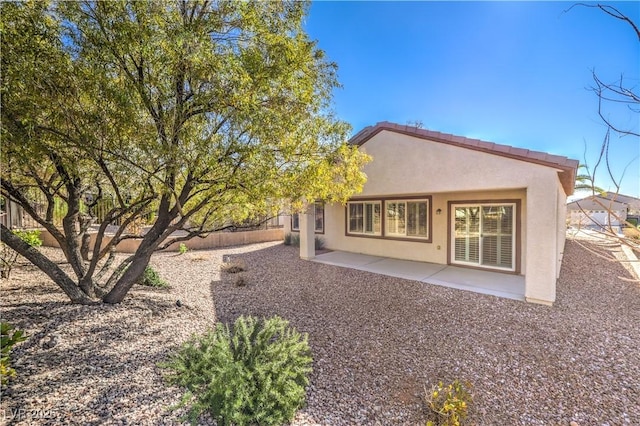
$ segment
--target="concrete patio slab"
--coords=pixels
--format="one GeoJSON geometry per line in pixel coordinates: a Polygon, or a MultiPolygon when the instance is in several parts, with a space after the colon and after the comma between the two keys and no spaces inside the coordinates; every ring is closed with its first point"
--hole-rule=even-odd
{"type": "Polygon", "coordinates": [[[334,251],[316,256],[313,260],[333,265],[350,267],[354,268],[372,263],[377,262],[383,259],[382,257],[368,255],[357,253],[338,251],[334,251]]]}
{"type": "Polygon", "coordinates": [[[437,285],[517,300],[525,300],[525,277],[516,275],[423,262],[395,259],[341,251],[333,251],[328,253],[318,255],[312,260],[316,262],[355,269],[437,285]]]}
{"type": "Polygon", "coordinates": [[[430,263],[395,259],[384,258],[376,262],[365,265],[367,271],[408,279],[420,281],[435,274],[445,268],[446,268],[446,265],[442,265],[430,263]]]}
{"type": "Polygon", "coordinates": [[[492,295],[500,297],[518,300],[525,300],[525,276],[516,275],[451,266],[447,267],[433,275],[421,281],[433,284],[492,295]]]}

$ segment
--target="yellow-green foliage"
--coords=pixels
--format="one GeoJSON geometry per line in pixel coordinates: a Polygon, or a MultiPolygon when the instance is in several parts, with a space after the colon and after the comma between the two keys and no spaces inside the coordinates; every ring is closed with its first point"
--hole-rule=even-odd
{"type": "Polygon", "coordinates": [[[425,399],[431,415],[436,419],[427,421],[427,426],[459,426],[463,425],[468,413],[468,407],[472,403],[471,384],[467,382],[465,383],[455,380],[450,384],[446,385],[441,381],[430,390],[432,391],[426,391],[425,399]]]}
{"type": "Polygon", "coordinates": [[[16,373],[14,369],[10,365],[10,353],[14,345],[19,342],[24,341],[26,337],[23,330],[15,330],[13,326],[5,321],[1,321],[0,324],[1,338],[0,374],[1,385],[6,386],[10,378],[15,377],[16,373]]]}
{"type": "Polygon", "coordinates": [[[180,243],[179,248],[179,254],[184,254],[188,252],[188,248],[185,243],[180,243]]]}

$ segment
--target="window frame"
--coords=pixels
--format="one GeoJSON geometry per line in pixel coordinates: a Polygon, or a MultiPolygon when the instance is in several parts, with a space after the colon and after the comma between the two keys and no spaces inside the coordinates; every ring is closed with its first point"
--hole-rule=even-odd
{"type": "MultiPolygon", "coordinates": [[[[366,238],[375,238],[379,239],[403,241],[426,243],[432,243],[433,224],[432,207],[432,196],[427,194],[418,194],[420,195],[400,196],[378,197],[356,198],[350,199],[345,206],[345,236],[349,237],[366,238]],[[390,234],[386,232],[386,202],[396,202],[397,201],[413,202],[420,201],[426,201],[427,205],[427,237],[410,236],[406,236],[406,230],[404,234],[390,234]],[[349,203],[380,203],[381,213],[380,232],[375,234],[367,233],[355,233],[349,231],[350,218],[349,203]]],[[[363,221],[363,230],[365,225],[363,221]]]]}
{"type": "Polygon", "coordinates": [[[522,261],[522,244],[521,199],[487,199],[475,200],[462,200],[448,201],[448,215],[447,220],[448,224],[447,251],[447,264],[450,265],[473,269],[493,271],[508,274],[518,275],[521,273],[522,261]],[[474,206],[478,206],[482,209],[483,206],[502,206],[505,205],[513,205],[513,227],[512,231],[513,241],[513,268],[507,268],[456,261],[454,252],[453,229],[454,224],[453,209],[457,207],[474,206]]]}
{"type": "Polygon", "coordinates": [[[346,228],[345,226],[346,235],[353,236],[376,237],[382,236],[383,223],[382,216],[382,201],[378,200],[352,200],[347,202],[345,213],[346,221],[346,228]],[[351,216],[351,211],[350,206],[353,204],[358,204],[362,205],[362,232],[350,231],[351,216]],[[366,232],[367,225],[366,220],[366,205],[372,205],[372,219],[373,221],[372,226],[373,232],[366,232]],[[379,208],[380,222],[380,229],[377,233],[375,230],[375,208],[376,204],[379,208]]]}
{"type": "Polygon", "coordinates": [[[430,240],[430,217],[431,209],[430,204],[430,199],[426,198],[405,198],[400,199],[391,199],[385,200],[385,216],[387,216],[389,211],[389,205],[394,204],[398,205],[402,203],[404,206],[404,233],[392,232],[389,229],[389,220],[385,221],[384,235],[389,237],[403,239],[409,239],[430,240]],[[426,236],[418,235],[409,235],[409,213],[410,215],[409,203],[424,203],[426,204],[426,236]]]}
{"type": "MultiPolygon", "coordinates": [[[[317,200],[313,204],[314,234],[325,234],[325,217],[326,219],[325,210],[325,205],[324,201],[317,200]],[[320,207],[322,214],[322,229],[319,230],[316,226],[317,224],[317,212],[320,207]]],[[[291,232],[300,232],[300,224],[299,213],[291,213],[291,232]],[[297,221],[298,226],[294,228],[294,223],[297,221]]]]}
{"type": "Polygon", "coordinates": [[[315,201],[314,204],[314,233],[317,234],[324,234],[325,230],[325,203],[322,201],[315,201]],[[317,226],[318,222],[318,212],[319,208],[322,212],[322,226],[320,230],[317,226]]]}

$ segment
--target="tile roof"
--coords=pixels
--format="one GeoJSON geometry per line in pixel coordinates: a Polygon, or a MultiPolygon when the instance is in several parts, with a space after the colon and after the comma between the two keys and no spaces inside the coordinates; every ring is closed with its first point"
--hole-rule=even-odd
{"type": "Polygon", "coordinates": [[[567,196],[574,192],[576,171],[580,162],[563,156],[554,155],[538,151],[534,151],[510,146],[433,131],[412,126],[393,123],[384,121],[363,129],[350,139],[349,143],[360,146],[380,132],[386,130],[423,139],[487,153],[559,169],[559,177],[567,196]]]}

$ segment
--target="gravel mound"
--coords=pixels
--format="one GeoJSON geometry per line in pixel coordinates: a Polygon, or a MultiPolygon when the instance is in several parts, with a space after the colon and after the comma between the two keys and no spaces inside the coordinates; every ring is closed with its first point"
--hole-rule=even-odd
{"type": "Polygon", "coordinates": [[[307,332],[315,360],[307,406],[298,413],[294,425],[368,425],[423,424],[426,418],[421,400],[425,389],[440,381],[465,380],[472,383],[474,397],[469,420],[473,425],[568,425],[572,420],[582,425],[640,425],[640,283],[627,281],[630,273],[617,263],[602,258],[617,248],[590,241],[567,241],[556,305],[547,307],[301,260],[295,248],[271,243],[180,254],[164,253],[153,255],[152,264],[171,287],[167,289],[153,289],[136,286],[121,305],[85,307],[68,304],[63,293],[41,273],[28,265],[15,270],[11,279],[2,282],[1,317],[26,330],[31,338],[15,348],[12,361],[19,375],[1,398],[5,424],[96,424],[144,425],[179,424],[182,411],[169,409],[183,394],[179,388],[167,386],[157,365],[192,334],[201,332],[218,321],[231,322],[240,315],[282,316],[301,332],[307,332]],[[223,260],[241,259],[247,270],[234,274],[219,272],[223,260]],[[240,275],[244,285],[235,285],[240,275]]]}

